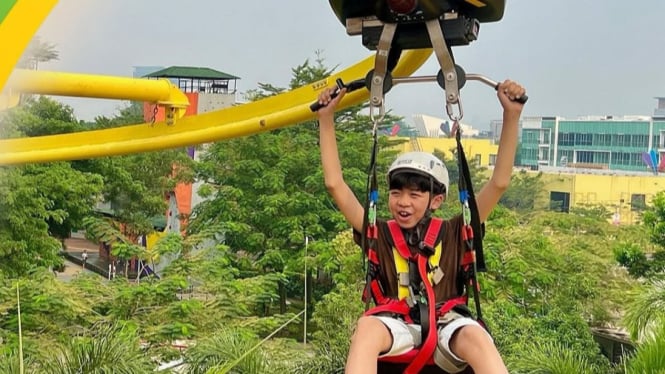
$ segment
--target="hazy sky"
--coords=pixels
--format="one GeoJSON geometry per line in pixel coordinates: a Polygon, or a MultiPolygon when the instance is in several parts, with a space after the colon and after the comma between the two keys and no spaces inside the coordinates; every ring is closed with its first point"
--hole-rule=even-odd
{"type": "MultiPolygon", "coordinates": [[[[164,66],[181,65],[209,67],[241,77],[237,88],[242,92],[256,88],[258,81],[286,88],[292,75],[291,69],[308,59],[313,60],[317,50],[322,50],[326,65],[344,68],[372,54],[362,45],[360,36],[348,36],[326,0],[248,0],[236,1],[202,0],[179,1],[169,0],[60,0],[38,33],[44,40],[56,44],[61,60],[41,65],[41,69],[85,73],[131,76],[134,66],[151,65],[164,66]]],[[[556,115],[570,117],[585,115],[652,115],[656,104],[655,96],[665,96],[665,42],[663,22],[665,15],[665,1],[659,0],[508,0],[504,17],[500,22],[481,24],[478,40],[467,46],[454,48],[455,60],[469,73],[481,73],[495,80],[514,79],[526,85],[530,98],[523,115],[556,115]]],[[[409,119],[414,114],[426,114],[439,117],[445,116],[443,91],[434,83],[415,83],[395,86],[386,99],[388,109],[409,119]]],[[[492,90],[477,82],[468,82],[461,93],[466,122],[480,128],[488,128],[490,120],[500,118],[500,107],[492,90]]],[[[91,119],[98,114],[113,115],[121,104],[116,101],[80,99],[66,99],[81,119],[91,119]]],[[[433,56],[415,75],[434,75],[439,69],[433,56]]]]}

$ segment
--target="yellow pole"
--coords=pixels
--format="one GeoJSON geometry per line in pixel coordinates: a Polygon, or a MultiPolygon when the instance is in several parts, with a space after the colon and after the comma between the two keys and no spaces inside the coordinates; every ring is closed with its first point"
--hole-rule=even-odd
{"type": "Polygon", "coordinates": [[[189,100],[180,90],[167,79],[156,79],[135,78],[82,74],[16,69],[6,85],[15,92],[49,95],[113,99],[152,102],[165,105],[186,108],[189,104],[189,100]]]}

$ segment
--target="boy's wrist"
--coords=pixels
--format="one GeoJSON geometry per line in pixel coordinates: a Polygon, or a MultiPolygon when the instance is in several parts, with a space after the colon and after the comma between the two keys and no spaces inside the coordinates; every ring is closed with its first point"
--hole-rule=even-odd
{"type": "Polygon", "coordinates": [[[522,112],[518,111],[505,110],[503,115],[504,123],[509,122],[513,122],[517,124],[519,120],[521,113],[522,112]]]}

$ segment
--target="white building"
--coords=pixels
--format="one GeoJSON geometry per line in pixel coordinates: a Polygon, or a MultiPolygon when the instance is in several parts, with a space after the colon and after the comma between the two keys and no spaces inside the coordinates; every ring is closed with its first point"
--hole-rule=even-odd
{"type": "MultiPolygon", "coordinates": [[[[432,137],[436,138],[449,135],[441,131],[442,124],[448,123],[447,127],[449,130],[452,126],[452,123],[448,120],[423,114],[417,114],[412,116],[414,127],[419,137],[432,137]]],[[[462,137],[475,137],[479,135],[480,131],[467,124],[460,123],[460,127],[462,130],[462,137]]]]}

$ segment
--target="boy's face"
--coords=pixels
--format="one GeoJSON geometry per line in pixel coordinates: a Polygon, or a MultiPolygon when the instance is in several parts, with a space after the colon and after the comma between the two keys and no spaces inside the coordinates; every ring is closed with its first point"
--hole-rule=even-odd
{"type": "Polygon", "coordinates": [[[430,192],[406,187],[401,189],[391,189],[389,192],[389,206],[390,212],[393,218],[402,228],[409,229],[415,227],[420,220],[424,217],[428,209],[435,210],[442,204],[444,198],[441,194],[433,196],[430,203],[429,196],[430,192]]]}

